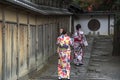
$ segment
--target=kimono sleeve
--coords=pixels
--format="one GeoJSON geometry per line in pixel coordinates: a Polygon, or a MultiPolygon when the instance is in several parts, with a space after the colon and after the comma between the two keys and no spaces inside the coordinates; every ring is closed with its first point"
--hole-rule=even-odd
{"type": "Polygon", "coordinates": [[[74,38],[70,38],[70,45],[73,46],[74,40],[74,38]]]}
{"type": "Polygon", "coordinates": [[[60,42],[60,37],[57,38],[57,43],[55,44],[59,44],[60,42]]]}
{"type": "Polygon", "coordinates": [[[88,43],[85,35],[83,35],[83,42],[84,46],[88,46],[88,43]]]}

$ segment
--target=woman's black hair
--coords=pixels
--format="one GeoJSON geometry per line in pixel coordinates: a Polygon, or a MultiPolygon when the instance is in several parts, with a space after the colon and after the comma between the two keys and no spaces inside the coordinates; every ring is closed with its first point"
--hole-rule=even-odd
{"type": "Polygon", "coordinates": [[[63,35],[66,34],[66,30],[63,29],[62,35],[63,33],[63,35]]]}
{"type": "Polygon", "coordinates": [[[76,30],[79,30],[81,27],[81,25],[79,24],[76,25],[76,30]]]}

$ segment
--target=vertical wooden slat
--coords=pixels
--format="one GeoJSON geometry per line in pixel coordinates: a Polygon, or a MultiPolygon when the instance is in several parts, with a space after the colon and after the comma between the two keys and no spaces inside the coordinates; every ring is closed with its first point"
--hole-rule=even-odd
{"type": "MultiPolygon", "coordinates": [[[[54,35],[53,41],[56,42],[57,36],[57,28],[55,22],[53,27],[54,35]]],[[[56,43],[53,43],[54,48],[53,52],[54,51],[55,54],[56,50],[56,43]]]]}
{"type": "Polygon", "coordinates": [[[48,27],[48,54],[50,58],[50,26],[48,25],[47,29],[48,27]]]}
{"type": "Polygon", "coordinates": [[[17,34],[16,43],[16,50],[17,48],[16,57],[16,70],[17,80],[19,77],[19,48],[18,44],[20,43],[18,43],[19,39],[18,41],[19,36],[18,33],[19,29],[18,31],[19,23],[19,14],[20,13],[16,12],[16,18],[17,24],[17,28],[16,32],[17,30],[16,36],[17,34]]]}
{"type": "Polygon", "coordinates": [[[49,32],[50,30],[49,37],[49,45],[50,45],[49,49],[50,57],[52,54],[52,27],[50,23],[49,25],[50,29],[49,32]]]}
{"type": "Polygon", "coordinates": [[[46,61],[48,59],[49,55],[49,38],[48,40],[49,34],[48,36],[49,32],[48,29],[49,31],[49,27],[47,23],[45,26],[46,31],[45,29],[45,44],[46,50],[44,51],[46,51],[45,55],[46,61]]]}
{"type": "Polygon", "coordinates": [[[10,76],[10,73],[8,69],[10,68],[8,68],[9,64],[9,59],[8,61],[9,56],[8,58],[9,54],[8,52],[9,50],[9,40],[10,42],[9,38],[10,40],[9,35],[10,37],[9,32],[9,27],[6,27],[10,25],[6,24],[5,27],[5,34],[6,32],[5,37],[5,47],[6,59],[6,75],[9,75],[7,76],[6,76],[6,80],[8,80],[10,76]]]}
{"type": "Polygon", "coordinates": [[[18,29],[18,41],[19,45],[18,43],[19,49],[19,75],[20,77],[26,74],[27,72],[27,26],[25,25],[20,25],[20,27],[18,29]]]}
{"type": "Polygon", "coordinates": [[[46,45],[46,25],[43,25],[43,33],[44,39],[43,37],[44,42],[43,40],[44,46],[44,59],[43,60],[45,61],[43,61],[45,64],[46,56],[46,52],[47,54],[46,48],[47,50],[46,45]]]}
{"type": "Polygon", "coordinates": [[[46,47],[46,42],[45,44],[46,40],[46,32],[45,34],[46,28],[44,24],[43,27],[43,62],[44,64],[46,57],[45,59],[46,47]]]}
{"type": "Polygon", "coordinates": [[[28,31],[28,26],[26,24],[24,27],[24,35],[23,33],[24,37],[24,51],[25,59],[24,64],[26,71],[27,69],[27,40],[28,36],[27,38],[28,34],[27,35],[28,31]]]}
{"type": "Polygon", "coordinates": [[[5,17],[4,8],[2,6],[2,22],[3,20],[2,29],[2,54],[3,52],[2,57],[2,80],[6,80],[6,59],[5,46],[5,17]]]}
{"type": "Polygon", "coordinates": [[[54,34],[55,36],[54,27],[54,23],[52,23],[52,35],[53,33],[52,40],[53,40],[52,45],[52,53],[54,53],[54,34]]]}
{"type": "Polygon", "coordinates": [[[49,28],[48,24],[45,24],[45,56],[44,54],[45,61],[48,59],[49,55],[49,28]]]}
{"type": "Polygon", "coordinates": [[[6,60],[6,73],[7,77],[6,75],[6,80],[11,80],[11,39],[10,26],[11,25],[7,24],[5,26],[6,29],[5,30],[6,35],[5,33],[5,46],[6,60]]]}
{"type": "Polygon", "coordinates": [[[16,49],[17,45],[16,47],[17,35],[17,29],[15,24],[6,23],[5,28],[5,34],[6,32],[5,37],[5,46],[6,60],[7,64],[6,62],[6,73],[7,77],[6,75],[6,80],[16,80],[17,79],[16,70],[17,66],[16,63],[17,65],[16,59],[17,47],[16,49]]]}
{"type": "Polygon", "coordinates": [[[52,22],[51,26],[52,24],[52,35],[53,33],[52,38],[52,42],[53,40],[52,45],[52,53],[54,53],[54,42],[53,44],[54,40],[54,34],[55,36],[54,29],[54,24],[52,22]]]}
{"type": "Polygon", "coordinates": [[[16,75],[17,69],[17,60],[16,62],[17,54],[17,25],[16,24],[12,24],[12,27],[11,25],[12,33],[11,31],[12,35],[12,47],[11,45],[12,49],[12,57],[11,55],[12,59],[11,58],[12,63],[11,65],[12,67],[12,72],[11,77],[12,75],[12,80],[16,80],[17,78],[17,73],[16,75]]]}
{"type": "Polygon", "coordinates": [[[35,37],[36,33],[36,27],[34,26],[30,26],[30,45],[29,43],[30,52],[29,57],[30,55],[30,69],[31,71],[36,69],[36,62],[34,61],[36,61],[35,57],[36,51],[36,35],[35,37]]]}
{"type": "Polygon", "coordinates": [[[36,61],[36,67],[38,70],[38,62],[39,64],[38,59],[39,50],[38,46],[39,42],[38,44],[38,27],[39,27],[37,23],[37,15],[36,17],[36,22],[35,20],[36,24],[36,53],[35,57],[36,61]]]}
{"type": "Polygon", "coordinates": [[[52,37],[52,32],[51,27],[52,29],[51,24],[49,24],[49,28],[50,26],[49,30],[50,34],[49,32],[49,47],[50,57],[52,54],[52,50],[51,52],[52,46],[51,47],[52,37]]]}
{"type": "Polygon", "coordinates": [[[32,48],[32,55],[34,58],[35,61],[36,48],[36,35],[35,37],[36,33],[36,27],[35,26],[31,26],[31,35],[32,39],[31,37],[32,41],[31,40],[32,48]]]}
{"type": "Polygon", "coordinates": [[[2,23],[0,21],[0,80],[2,80],[2,23]]]}
{"type": "Polygon", "coordinates": [[[43,41],[44,43],[43,36],[43,25],[39,25],[38,28],[38,34],[37,32],[38,36],[37,35],[38,39],[38,52],[37,56],[38,62],[37,61],[38,66],[41,66],[43,62],[44,57],[43,59],[44,56],[44,54],[43,50],[44,52],[43,48],[44,50],[43,45],[43,41]]]}
{"type": "Polygon", "coordinates": [[[27,31],[27,35],[28,33],[27,38],[27,57],[26,55],[27,61],[27,68],[29,71],[30,67],[30,60],[29,62],[30,59],[30,55],[29,57],[30,53],[29,55],[30,51],[30,42],[29,44],[30,40],[30,19],[31,21],[29,13],[27,13],[27,25],[28,23],[27,31]]]}
{"type": "MultiPolygon", "coordinates": [[[[24,53],[24,28],[25,27],[21,26],[19,28],[19,36],[20,40],[19,38],[20,42],[19,41],[20,45],[19,43],[20,48],[19,52],[20,52],[19,56],[20,60],[20,68],[22,68],[23,64],[24,66],[23,60],[24,62],[24,56],[25,58],[24,53]]],[[[21,71],[23,69],[19,70],[21,71]]]]}

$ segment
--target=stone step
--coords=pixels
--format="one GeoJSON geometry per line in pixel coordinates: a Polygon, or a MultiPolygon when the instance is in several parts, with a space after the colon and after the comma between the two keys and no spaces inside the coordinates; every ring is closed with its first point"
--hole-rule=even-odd
{"type": "Polygon", "coordinates": [[[102,73],[91,72],[89,72],[86,74],[87,78],[86,76],[87,80],[89,78],[97,78],[95,79],[99,78],[97,79],[101,78],[105,78],[100,74],[102,73]]]}
{"type": "Polygon", "coordinates": [[[98,59],[95,58],[91,59],[92,61],[99,62],[105,62],[109,60],[107,59],[98,59]]]}
{"type": "Polygon", "coordinates": [[[98,63],[90,63],[89,66],[93,66],[98,67],[101,65],[98,63]]]}
{"type": "Polygon", "coordinates": [[[93,66],[89,66],[88,69],[88,74],[89,72],[93,72],[100,73],[101,71],[102,70],[98,67],[93,66]]]}
{"type": "Polygon", "coordinates": [[[35,79],[28,79],[31,80],[57,80],[57,76],[56,75],[54,76],[55,75],[49,76],[45,75],[47,76],[36,77],[35,79]]]}
{"type": "Polygon", "coordinates": [[[89,79],[84,79],[87,80],[107,80],[104,78],[87,78],[89,79]]]}

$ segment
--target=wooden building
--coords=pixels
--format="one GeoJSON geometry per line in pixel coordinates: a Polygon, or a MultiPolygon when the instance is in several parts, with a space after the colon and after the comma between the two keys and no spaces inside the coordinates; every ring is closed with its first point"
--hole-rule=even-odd
{"type": "Polygon", "coordinates": [[[16,80],[25,75],[35,70],[39,70],[40,69],[46,64],[50,57],[51,56],[56,53],[56,39],[58,35],[59,28],[62,27],[66,28],[68,30],[66,31],[71,31],[71,13],[67,11],[65,3],[63,0],[0,0],[0,80],[16,80]]]}

